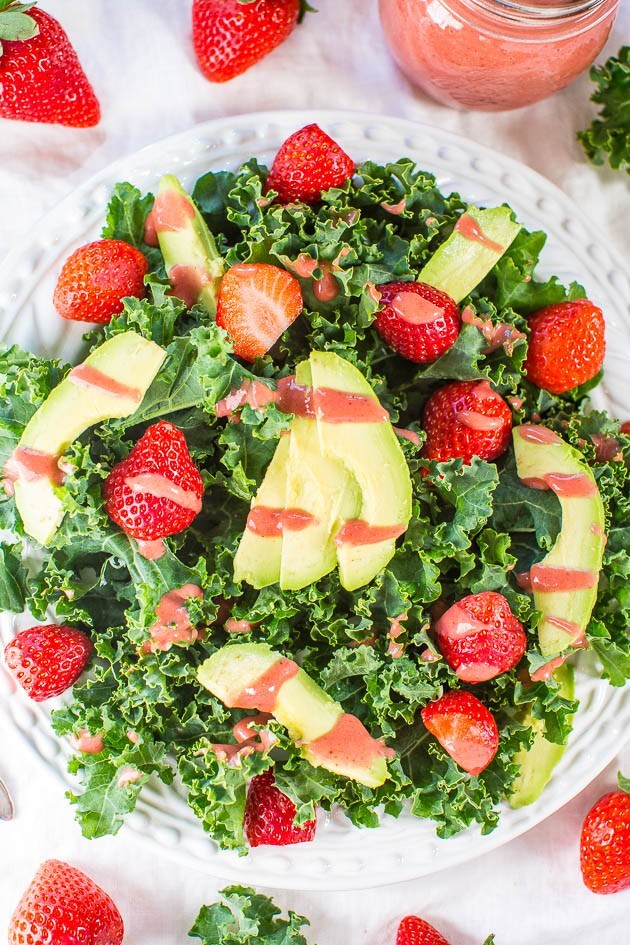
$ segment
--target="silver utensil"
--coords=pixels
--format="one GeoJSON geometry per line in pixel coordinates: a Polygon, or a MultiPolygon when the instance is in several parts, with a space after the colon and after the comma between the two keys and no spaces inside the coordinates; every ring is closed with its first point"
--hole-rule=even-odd
{"type": "Polygon", "coordinates": [[[0,777],[0,820],[3,820],[7,821],[12,819],[14,815],[14,805],[10,793],[0,777]]]}

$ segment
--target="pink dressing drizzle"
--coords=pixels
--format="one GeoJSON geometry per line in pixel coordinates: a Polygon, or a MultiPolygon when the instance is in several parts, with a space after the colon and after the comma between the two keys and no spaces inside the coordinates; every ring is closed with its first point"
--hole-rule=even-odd
{"type": "Polygon", "coordinates": [[[540,444],[544,444],[561,443],[560,438],[551,430],[543,426],[531,424],[522,424],[517,429],[520,436],[528,442],[540,444]]]}
{"type": "Polygon", "coordinates": [[[299,417],[316,418],[322,421],[332,423],[375,423],[389,420],[388,413],[373,396],[346,392],[326,387],[312,388],[297,384],[293,375],[279,380],[275,391],[258,382],[247,381],[239,388],[234,389],[230,394],[215,405],[216,416],[233,418],[233,412],[247,404],[255,408],[262,408],[273,401],[283,413],[291,413],[299,417]]]}
{"type": "Polygon", "coordinates": [[[176,265],[169,270],[168,277],[172,287],[171,295],[184,301],[188,309],[196,304],[203,289],[212,285],[212,278],[206,269],[196,266],[176,265]]]}
{"type": "Polygon", "coordinates": [[[127,739],[134,745],[138,743],[140,738],[137,732],[132,730],[128,730],[126,734],[127,739]]]}
{"type": "Polygon", "coordinates": [[[202,506],[202,500],[195,492],[186,490],[179,486],[163,475],[152,473],[143,473],[125,478],[124,483],[133,493],[148,494],[156,498],[167,499],[185,509],[198,513],[202,506]]]}
{"type": "Polygon", "coordinates": [[[176,232],[186,228],[188,221],[195,216],[195,209],[188,197],[175,191],[168,189],[156,197],[153,207],[149,214],[145,223],[145,241],[150,245],[156,245],[155,243],[151,243],[147,237],[157,236],[160,232],[176,232]]]}
{"type": "Polygon", "coordinates": [[[130,783],[133,783],[139,780],[142,776],[142,772],[131,766],[125,766],[120,770],[117,785],[120,789],[130,783]]]}
{"type": "Polygon", "coordinates": [[[76,734],[71,735],[70,740],[73,748],[78,751],[88,754],[98,754],[103,750],[104,746],[103,736],[100,732],[92,736],[87,729],[78,729],[76,734]]]}
{"type": "Polygon", "coordinates": [[[401,438],[406,439],[418,447],[420,444],[420,437],[418,433],[412,430],[397,427],[393,427],[395,433],[401,438]]]}
{"type": "Polygon", "coordinates": [[[247,528],[261,537],[280,537],[284,531],[301,531],[313,524],[317,524],[318,520],[310,513],[304,510],[293,508],[286,509],[263,506],[256,506],[250,510],[247,520],[247,528]]]}
{"type": "Polygon", "coordinates": [[[283,684],[294,677],[299,671],[298,664],[291,660],[281,656],[272,666],[250,685],[234,695],[229,703],[225,703],[231,708],[257,709],[261,712],[273,714],[276,706],[278,692],[283,684]]]}
{"type": "Polygon", "coordinates": [[[339,295],[339,285],[337,280],[333,273],[326,264],[322,264],[323,275],[315,281],[313,288],[314,295],[320,302],[325,303],[333,301],[339,295]]]}
{"type": "Polygon", "coordinates": [[[171,645],[175,643],[192,643],[198,638],[198,632],[191,622],[185,603],[189,597],[203,598],[203,592],[198,586],[191,584],[185,584],[181,588],[172,590],[164,594],[156,608],[157,622],[149,629],[150,639],[145,642],[142,647],[142,652],[153,652],[170,649],[171,645]]]}
{"type": "Polygon", "coordinates": [[[552,489],[554,493],[560,497],[581,498],[587,498],[598,494],[598,489],[596,484],[592,477],[585,473],[577,474],[549,473],[543,477],[548,486],[552,489]]]}
{"type": "Polygon", "coordinates": [[[377,423],[389,420],[389,416],[386,410],[381,406],[376,398],[368,395],[349,393],[325,387],[317,387],[312,390],[312,399],[316,417],[320,420],[332,423],[377,423]]]}
{"type": "Polygon", "coordinates": [[[552,675],[554,670],[563,664],[567,656],[558,656],[541,667],[532,674],[530,675],[533,682],[543,681],[549,679],[552,675]]]}
{"type": "Polygon", "coordinates": [[[592,523],[590,527],[591,532],[598,537],[602,539],[605,545],[608,539],[606,533],[598,523],[592,523]]]}
{"type": "Polygon", "coordinates": [[[383,294],[376,288],[375,284],[370,282],[365,282],[362,288],[367,291],[368,295],[375,304],[379,305],[383,294]]]}
{"type": "Polygon", "coordinates": [[[571,642],[578,641],[583,635],[583,630],[578,624],[555,616],[545,616],[545,621],[565,633],[571,637],[571,642]]]}
{"type": "Polygon", "coordinates": [[[391,759],[395,757],[395,751],[385,745],[383,741],[374,739],[356,716],[344,713],[339,718],[331,730],[323,736],[308,743],[308,756],[317,764],[324,765],[332,759],[342,759],[357,768],[369,769],[380,757],[391,759]]]}
{"type": "Polygon", "coordinates": [[[478,222],[468,213],[464,213],[459,218],[455,226],[454,230],[459,233],[467,240],[478,242],[486,248],[502,255],[504,251],[504,247],[499,243],[487,237],[484,233],[478,222]]]}
{"type": "Polygon", "coordinates": [[[472,430],[483,432],[493,432],[501,429],[504,424],[503,418],[484,415],[480,412],[473,410],[464,410],[457,413],[457,420],[472,430]]]}
{"type": "Polygon", "coordinates": [[[67,377],[70,382],[77,386],[111,396],[129,399],[139,404],[143,398],[143,393],[138,389],[119,382],[110,376],[87,364],[83,363],[72,369],[67,377]]]}
{"type": "Polygon", "coordinates": [[[534,591],[550,593],[578,591],[591,589],[597,585],[598,579],[597,572],[585,569],[569,568],[546,566],[539,564],[534,564],[530,571],[531,583],[534,591]]]}
{"type": "Polygon", "coordinates": [[[390,641],[388,647],[387,653],[395,659],[401,658],[404,655],[405,649],[404,645],[396,642],[398,637],[406,631],[402,624],[408,617],[407,613],[403,613],[397,617],[390,619],[390,628],[388,634],[390,641]]]}
{"type": "Polygon", "coordinates": [[[210,746],[219,760],[224,761],[231,767],[240,767],[241,759],[257,751],[267,753],[272,748],[276,741],[276,737],[267,729],[256,730],[252,726],[264,725],[272,717],[266,713],[260,713],[256,716],[245,718],[236,723],[233,730],[237,744],[214,744],[210,746]]]}
{"type": "Polygon", "coordinates": [[[407,525],[372,525],[361,519],[347,520],[336,534],[334,540],[336,545],[340,546],[345,544],[354,546],[375,544],[380,542],[397,538],[406,531],[407,525]]]}
{"type": "Polygon", "coordinates": [[[407,323],[414,325],[422,325],[431,324],[444,315],[444,309],[414,292],[407,292],[401,291],[396,294],[389,305],[397,316],[407,323]]]}
{"type": "Polygon", "coordinates": [[[523,572],[515,573],[515,579],[520,588],[522,588],[525,592],[529,594],[533,593],[533,591],[530,573],[529,571],[523,572]]]}
{"type": "Polygon", "coordinates": [[[458,603],[455,603],[438,619],[435,625],[435,630],[438,636],[444,637],[450,640],[459,640],[472,634],[476,634],[481,632],[487,630],[486,624],[476,618],[458,603]]]}
{"type": "Polygon", "coordinates": [[[238,619],[230,617],[223,626],[228,633],[236,634],[249,633],[255,625],[245,619],[238,619]]]}
{"type": "Polygon", "coordinates": [[[495,324],[490,320],[479,317],[467,306],[462,310],[461,317],[463,323],[477,326],[487,343],[485,353],[489,353],[502,346],[507,354],[511,354],[517,341],[526,339],[525,334],[514,327],[502,322],[495,324]]]}
{"type": "Polygon", "coordinates": [[[403,214],[406,209],[406,197],[403,197],[400,201],[395,204],[390,204],[386,202],[381,202],[380,207],[390,214],[395,215],[399,215],[403,214]]]}
{"type": "Polygon", "coordinates": [[[523,399],[517,396],[507,396],[506,399],[515,411],[519,411],[523,405],[524,402],[523,399]]]}
{"type": "Polygon", "coordinates": [[[25,447],[17,447],[6,462],[3,472],[3,487],[8,494],[12,495],[14,491],[14,483],[19,480],[26,481],[32,481],[43,478],[47,478],[55,485],[61,484],[63,480],[63,473],[58,464],[58,457],[25,447]]]}
{"type": "Polygon", "coordinates": [[[595,447],[595,457],[597,462],[601,463],[613,461],[618,462],[623,460],[620,441],[614,436],[602,434],[592,434],[591,439],[595,447]]]}
{"type": "Polygon", "coordinates": [[[139,554],[147,560],[156,560],[163,556],[166,552],[166,546],[163,539],[145,540],[137,539],[136,542],[139,554]]]}

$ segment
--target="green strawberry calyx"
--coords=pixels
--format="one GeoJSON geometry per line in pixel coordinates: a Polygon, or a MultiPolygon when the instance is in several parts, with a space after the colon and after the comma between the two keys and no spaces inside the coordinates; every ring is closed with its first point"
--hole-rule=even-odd
{"type": "Polygon", "coordinates": [[[2,41],[21,41],[30,39],[39,34],[39,27],[35,20],[26,12],[36,4],[32,2],[15,2],[15,0],[0,0],[0,57],[3,51],[2,41]]]}
{"type": "Polygon", "coordinates": [[[626,793],[630,794],[630,778],[624,777],[619,771],[618,776],[618,786],[620,790],[626,793]]]}

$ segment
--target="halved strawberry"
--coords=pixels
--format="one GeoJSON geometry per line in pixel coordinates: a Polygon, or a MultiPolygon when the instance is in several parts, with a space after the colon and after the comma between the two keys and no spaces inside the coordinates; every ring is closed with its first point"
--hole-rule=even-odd
{"type": "Polygon", "coordinates": [[[381,338],[401,356],[416,363],[428,363],[434,361],[448,350],[456,341],[460,330],[461,320],[457,304],[446,294],[425,283],[413,282],[394,282],[377,286],[382,307],[377,314],[374,325],[381,338]]]}
{"type": "Polygon", "coordinates": [[[468,595],[449,608],[437,621],[434,628],[438,645],[448,663],[462,680],[471,683],[477,683],[489,680],[515,667],[523,656],[526,646],[526,635],[522,625],[512,612],[507,599],[497,592],[487,591],[474,595],[468,595]]]}
{"type": "Polygon", "coordinates": [[[497,751],[499,739],[497,724],[492,714],[480,700],[470,693],[462,691],[455,691],[446,693],[426,706],[421,712],[422,719],[426,727],[458,765],[472,775],[478,775],[491,763],[497,751]]]}
{"type": "Polygon", "coordinates": [[[320,200],[323,192],[333,187],[340,187],[354,174],[355,163],[341,147],[314,122],[302,128],[289,136],[279,148],[267,179],[265,190],[275,190],[281,203],[301,202],[311,204],[320,200]]]}
{"type": "Polygon", "coordinates": [[[244,829],[250,846],[269,845],[286,845],[310,841],[315,837],[316,821],[308,821],[298,827],[294,823],[296,808],[293,802],[276,787],[273,771],[268,771],[263,774],[255,776],[249,785],[244,816],[244,829]]]}
{"type": "Polygon", "coordinates": [[[303,306],[300,284],[287,270],[268,264],[236,264],[223,275],[218,298],[216,317],[217,324],[226,330],[233,342],[235,355],[249,361],[264,355],[301,313],[303,306]]]}
{"type": "Polygon", "coordinates": [[[424,457],[442,462],[455,458],[462,458],[465,463],[470,463],[475,456],[488,461],[493,460],[503,453],[509,444],[512,425],[512,414],[510,408],[500,395],[492,389],[487,380],[479,381],[454,381],[440,388],[431,396],[425,405],[422,424],[428,436],[421,453],[424,457]]]}

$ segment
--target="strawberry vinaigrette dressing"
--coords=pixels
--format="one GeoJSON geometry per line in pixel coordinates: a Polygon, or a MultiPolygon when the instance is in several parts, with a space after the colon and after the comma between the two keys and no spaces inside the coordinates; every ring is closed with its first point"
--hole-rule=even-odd
{"type": "Polygon", "coordinates": [[[198,266],[176,265],[168,270],[168,277],[172,287],[170,295],[180,299],[190,308],[197,303],[199,296],[203,289],[212,285],[213,279],[207,270],[198,266]]]}
{"type": "Polygon", "coordinates": [[[241,759],[255,752],[267,753],[275,745],[276,737],[266,728],[256,729],[252,726],[264,726],[272,716],[266,713],[260,713],[255,716],[242,719],[234,725],[233,732],[237,744],[211,744],[211,748],[219,760],[223,760],[231,767],[240,767],[241,759]]]}
{"type": "Polygon", "coordinates": [[[249,709],[255,709],[265,713],[273,714],[276,706],[278,691],[284,683],[296,676],[299,671],[298,665],[292,660],[281,657],[253,683],[242,690],[232,697],[231,704],[227,703],[228,707],[235,707],[249,709]]]}
{"type": "Polygon", "coordinates": [[[110,376],[87,364],[83,363],[75,367],[69,372],[67,379],[75,385],[102,394],[129,399],[139,404],[143,398],[142,392],[138,389],[117,381],[110,376]]]}
{"type": "Polygon", "coordinates": [[[157,622],[149,629],[150,638],[142,645],[142,652],[155,652],[159,650],[168,650],[173,643],[192,643],[198,638],[198,632],[191,622],[185,603],[191,597],[203,598],[202,590],[197,585],[185,584],[181,588],[172,590],[163,595],[156,609],[157,622]]]}
{"type": "Polygon", "coordinates": [[[275,403],[281,411],[301,417],[313,418],[330,423],[378,423],[389,420],[389,415],[375,397],[342,391],[326,387],[310,388],[296,384],[294,375],[279,380],[276,390],[272,390],[262,383],[246,381],[241,387],[237,388],[216,404],[215,409],[217,416],[233,419],[234,411],[248,404],[256,409],[265,406],[269,403],[275,403]]]}
{"type": "MultiPolygon", "coordinates": [[[[489,353],[502,346],[508,355],[512,353],[515,343],[526,338],[525,334],[514,327],[502,322],[495,324],[490,319],[483,319],[475,314],[471,308],[467,306],[461,311],[461,319],[464,324],[471,324],[478,328],[487,343],[485,353],[489,353]]],[[[520,398],[512,398],[516,401],[520,401],[520,407],[523,402],[520,398]]]]}
{"type": "Polygon", "coordinates": [[[3,486],[8,495],[12,495],[14,491],[14,483],[19,480],[28,481],[44,478],[49,479],[53,484],[60,485],[63,480],[63,472],[59,466],[59,460],[57,456],[24,447],[17,447],[6,462],[3,472],[3,486]]]}
{"type": "Polygon", "coordinates": [[[374,544],[397,538],[406,531],[406,525],[371,525],[362,519],[354,519],[345,522],[335,536],[334,542],[337,546],[346,545],[356,546],[374,544]]]}
{"type": "Polygon", "coordinates": [[[250,510],[247,520],[247,528],[260,537],[280,537],[284,531],[301,531],[313,524],[317,524],[317,520],[313,515],[306,511],[294,508],[274,508],[263,506],[256,506],[250,510]]]}
{"type": "Polygon", "coordinates": [[[532,590],[549,593],[579,591],[591,589],[597,585],[598,579],[598,573],[587,569],[567,568],[534,564],[530,571],[530,575],[532,590]]]}
{"type": "Polygon", "coordinates": [[[149,245],[158,246],[157,234],[161,232],[176,232],[185,228],[189,220],[193,218],[195,214],[194,207],[187,197],[168,188],[156,197],[153,207],[147,217],[145,224],[145,242],[149,245]]]}
{"type": "Polygon", "coordinates": [[[308,754],[315,764],[326,766],[331,760],[343,757],[345,761],[358,769],[368,769],[381,757],[392,759],[397,755],[394,750],[386,746],[384,742],[373,738],[356,716],[343,713],[328,733],[308,743],[308,754]]]}
{"type": "Polygon", "coordinates": [[[487,237],[480,225],[470,213],[463,213],[459,218],[454,228],[455,231],[461,234],[465,239],[475,242],[492,251],[502,255],[504,251],[504,247],[499,243],[487,237]]]}
{"type": "Polygon", "coordinates": [[[444,309],[414,292],[407,292],[401,291],[395,295],[390,304],[391,309],[404,321],[413,325],[422,325],[431,324],[444,315],[444,309]]]}
{"type": "Polygon", "coordinates": [[[202,506],[202,500],[195,492],[186,490],[179,486],[163,475],[152,473],[142,473],[135,476],[127,477],[124,481],[125,485],[135,493],[144,493],[160,499],[168,499],[183,508],[198,513],[202,506]]]}
{"type": "Polygon", "coordinates": [[[166,545],[162,539],[146,540],[136,539],[136,546],[137,544],[139,554],[147,560],[156,560],[163,556],[166,552],[166,545]]]}
{"type": "Polygon", "coordinates": [[[87,729],[78,729],[76,733],[71,736],[70,740],[72,747],[76,750],[86,754],[98,754],[103,750],[104,746],[103,736],[100,732],[92,736],[87,729]]]}
{"type": "Polygon", "coordinates": [[[411,80],[441,103],[458,108],[496,111],[520,107],[542,99],[565,87],[592,63],[602,48],[611,29],[620,0],[515,0],[514,4],[495,0],[380,0],[380,15],[385,38],[396,61],[411,80]]]}
{"type": "Polygon", "coordinates": [[[138,781],[142,776],[142,772],[131,766],[125,766],[120,770],[117,782],[117,786],[121,788],[131,783],[138,781]]]}

